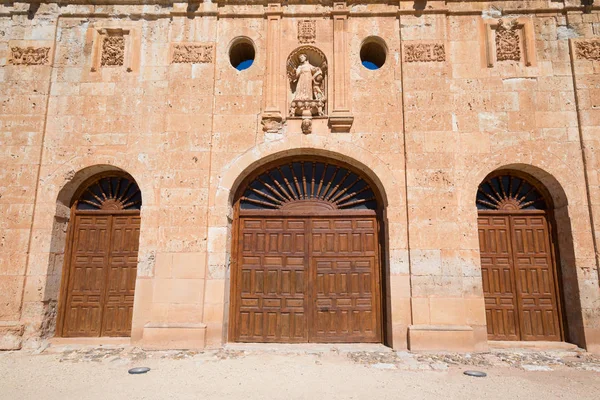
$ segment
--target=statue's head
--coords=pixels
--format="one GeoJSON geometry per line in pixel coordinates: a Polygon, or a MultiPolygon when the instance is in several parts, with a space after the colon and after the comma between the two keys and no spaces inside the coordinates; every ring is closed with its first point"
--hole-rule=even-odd
{"type": "Polygon", "coordinates": [[[299,55],[299,59],[301,63],[304,63],[307,59],[307,58],[306,54],[302,53],[299,55]]]}

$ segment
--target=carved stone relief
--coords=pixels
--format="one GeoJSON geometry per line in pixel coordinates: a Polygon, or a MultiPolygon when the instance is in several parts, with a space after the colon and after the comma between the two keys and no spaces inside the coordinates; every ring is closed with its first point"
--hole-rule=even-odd
{"type": "Polygon", "coordinates": [[[274,118],[263,118],[261,121],[263,131],[266,132],[276,133],[279,132],[282,128],[282,121],[274,118]]]}
{"type": "Polygon", "coordinates": [[[502,19],[500,19],[496,28],[495,42],[496,46],[496,59],[499,61],[521,61],[521,55],[519,31],[520,30],[516,20],[514,20],[509,24],[505,24],[502,19]]]}
{"type": "Polygon", "coordinates": [[[14,46],[16,47],[11,47],[11,55],[9,63],[13,65],[44,65],[48,63],[49,57],[50,47],[41,47],[37,48],[33,47],[18,47],[14,46]]]}
{"type": "Polygon", "coordinates": [[[104,37],[102,47],[101,66],[123,66],[125,57],[125,39],[123,35],[109,35],[104,37]]]}
{"type": "Polygon", "coordinates": [[[302,20],[298,22],[298,41],[301,43],[314,43],[316,39],[316,21],[312,20],[302,20]]]}
{"type": "Polygon", "coordinates": [[[212,44],[208,45],[202,44],[178,44],[174,45],[172,63],[212,63],[213,61],[214,46],[212,44]]]}
{"type": "Polygon", "coordinates": [[[312,118],[308,117],[310,118],[303,118],[302,121],[301,125],[302,133],[307,134],[313,133],[312,132],[312,118]]]}
{"type": "Polygon", "coordinates": [[[419,44],[409,44],[405,45],[404,50],[404,62],[445,62],[445,49],[444,44],[425,44],[421,43],[419,44]]]}
{"type": "Polygon", "coordinates": [[[287,73],[290,84],[292,95],[289,112],[289,117],[300,116],[306,117],[319,116],[324,116],[326,111],[327,93],[327,62],[324,54],[316,48],[311,46],[302,46],[292,52],[288,58],[287,65],[287,73]]]}
{"type": "Polygon", "coordinates": [[[575,47],[576,55],[578,59],[584,59],[591,60],[600,61],[600,40],[590,40],[588,41],[575,41],[575,47]]]}

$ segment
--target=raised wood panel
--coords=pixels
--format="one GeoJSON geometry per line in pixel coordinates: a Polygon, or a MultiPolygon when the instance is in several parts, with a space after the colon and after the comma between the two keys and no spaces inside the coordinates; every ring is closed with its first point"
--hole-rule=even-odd
{"type": "Polygon", "coordinates": [[[512,220],[512,226],[514,250],[515,272],[517,279],[517,291],[521,307],[522,340],[541,340],[556,341],[560,340],[559,319],[554,274],[554,267],[550,251],[549,233],[545,216],[527,216],[522,217],[514,216],[512,220]]]}
{"type": "Polygon", "coordinates": [[[518,340],[519,332],[518,317],[515,312],[517,304],[510,246],[510,222],[508,216],[480,216],[478,220],[479,226],[479,237],[482,273],[486,312],[488,336],[491,340],[518,340]]]}
{"type": "Polygon", "coordinates": [[[307,277],[305,268],[307,253],[306,221],[299,219],[240,219],[239,269],[240,277],[236,290],[237,302],[237,335],[236,340],[244,342],[307,342],[306,306],[307,277]]]}
{"type": "Polygon", "coordinates": [[[137,266],[140,218],[138,214],[122,215],[74,215],[72,240],[72,253],[69,265],[69,276],[67,287],[64,323],[62,334],[67,337],[115,336],[126,336],[130,335],[133,309],[133,303],[137,266]]]}

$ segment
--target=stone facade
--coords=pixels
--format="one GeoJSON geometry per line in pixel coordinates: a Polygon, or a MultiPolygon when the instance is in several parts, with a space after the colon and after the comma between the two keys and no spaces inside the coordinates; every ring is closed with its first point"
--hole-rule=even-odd
{"type": "Polygon", "coordinates": [[[600,300],[598,243],[600,232],[600,8],[573,0],[489,1],[447,1],[279,2],[221,0],[195,3],[122,1],[86,4],[9,2],[0,5],[0,262],[0,345],[4,348],[32,347],[54,335],[71,202],[81,183],[98,172],[125,171],[135,178],[142,192],[141,229],[131,342],[148,347],[218,347],[227,341],[233,195],[242,180],[260,166],[282,156],[316,154],[357,165],[376,184],[385,201],[384,275],[388,286],[384,300],[386,343],[398,349],[431,350],[486,350],[487,340],[475,201],[478,186],[489,173],[502,168],[529,173],[547,188],[553,200],[568,340],[592,351],[600,351],[600,300]],[[289,114],[291,91],[286,72],[288,55],[305,45],[315,46],[327,59],[326,101],[324,112],[294,117],[289,114]],[[239,71],[230,64],[231,47],[240,37],[255,48],[252,67],[239,71]],[[373,71],[361,65],[361,48],[367,43],[379,43],[386,61],[373,71]]]}

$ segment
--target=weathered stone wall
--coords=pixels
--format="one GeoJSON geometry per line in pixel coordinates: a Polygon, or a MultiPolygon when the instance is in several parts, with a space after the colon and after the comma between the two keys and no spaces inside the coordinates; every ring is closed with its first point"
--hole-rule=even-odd
{"type": "Polygon", "coordinates": [[[233,195],[242,179],[259,166],[284,155],[321,154],[358,165],[376,183],[385,200],[384,276],[388,287],[385,303],[389,343],[395,347],[485,349],[487,344],[475,202],[476,187],[492,171],[506,167],[532,174],[546,186],[554,201],[569,340],[592,349],[600,343],[600,296],[595,237],[598,233],[596,159],[598,48],[594,43],[586,56],[577,56],[577,43],[600,36],[600,13],[583,14],[579,2],[559,3],[545,0],[521,2],[400,2],[399,7],[382,2],[269,5],[225,1],[216,3],[148,5],[44,5],[28,16],[29,4],[0,8],[0,134],[2,139],[0,209],[7,217],[0,221],[0,318],[14,337],[23,327],[32,347],[39,336],[52,336],[60,290],[70,203],[79,184],[97,172],[120,169],[134,176],[144,195],[132,341],[148,346],[218,346],[227,340],[233,195]],[[291,94],[286,74],[286,57],[300,45],[316,46],[328,58],[327,114],[353,117],[351,129],[338,129],[325,117],[312,119],[312,134],[302,134],[300,118],[287,118],[291,94]],[[229,64],[229,50],[240,37],[253,44],[257,56],[251,68],[239,72],[229,64]],[[369,70],[360,65],[360,46],[374,40],[386,48],[386,62],[379,70],[369,70]],[[10,46],[49,48],[47,60],[43,54],[20,55],[13,66],[10,54],[10,46]],[[314,20],[315,36],[306,43],[298,41],[298,21],[314,20]],[[110,54],[104,52],[105,39],[114,37],[110,54]]]}

